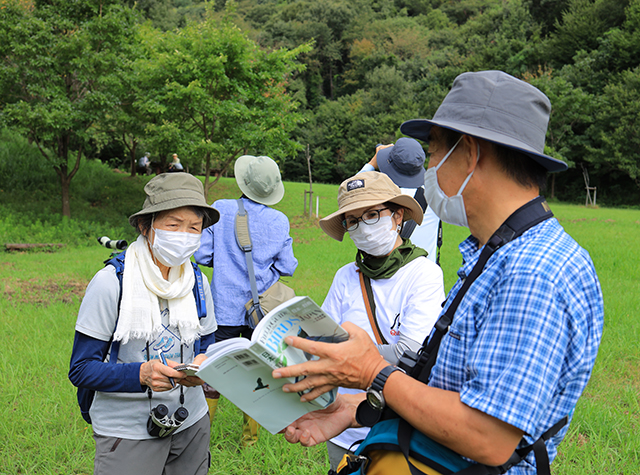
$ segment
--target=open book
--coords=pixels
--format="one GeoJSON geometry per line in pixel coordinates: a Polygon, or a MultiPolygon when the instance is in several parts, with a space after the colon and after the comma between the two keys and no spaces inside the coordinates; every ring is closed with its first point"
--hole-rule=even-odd
{"type": "Polygon", "coordinates": [[[288,336],[297,336],[323,342],[339,342],[348,340],[348,333],[308,297],[296,297],[273,309],[256,325],[251,340],[244,338],[232,338],[209,346],[206,352],[207,358],[201,365],[196,374],[274,435],[306,413],[326,407],[335,400],[336,390],[331,391],[310,402],[300,402],[301,393],[284,393],[281,386],[297,380],[293,378],[272,379],[271,373],[275,369],[305,362],[316,357],[285,344],[284,339],[288,336]]]}

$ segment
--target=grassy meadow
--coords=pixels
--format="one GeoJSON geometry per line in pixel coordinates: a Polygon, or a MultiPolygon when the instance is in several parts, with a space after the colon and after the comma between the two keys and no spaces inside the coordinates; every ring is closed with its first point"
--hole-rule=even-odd
{"type": "MultiPolygon", "coordinates": [[[[81,419],[75,398],[75,389],[66,378],[77,312],[86,285],[108,256],[110,251],[88,241],[80,244],[74,242],[55,252],[0,252],[0,433],[1,446],[0,474],[91,474],[93,466],[93,441],[90,427],[81,419]]],[[[640,319],[634,314],[640,307],[640,210],[589,208],[552,202],[552,209],[567,231],[591,254],[600,278],[605,300],[605,327],[603,340],[593,376],[577,407],[573,422],[551,471],[556,475],[613,474],[640,474],[640,348],[640,319]]],[[[211,441],[212,465],[209,474],[326,474],[328,463],[323,446],[310,449],[287,444],[281,436],[273,436],[263,430],[258,444],[246,450],[240,449],[241,412],[223,398],[213,425],[211,441]]],[[[348,237],[341,243],[332,240],[322,233],[315,217],[315,196],[320,196],[320,215],[325,216],[336,209],[337,186],[314,184],[314,217],[303,216],[304,184],[286,183],[286,198],[276,206],[290,218],[295,253],[300,265],[288,283],[301,295],[308,295],[321,304],[337,268],[354,259],[355,249],[348,237]]],[[[447,290],[453,285],[461,259],[456,245],[467,236],[464,229],[445,225],[441,260],[447,290]]],[[[20,228],[23,242],[44,242],[37,239],[64,240],[64,230],[50,235],[36,226],[29,232],[19,217],[3,215],[0,208],[0,245],[15,240],[14,228],[20,228]]],[[[208,200],[239,197],[240,193],[233,179],[223,178],[212,190],[208,200]]],[[[93,224],[86,229],[98,235],[118,232],[113,238],[132,238],[122,215],[122,226],[93,224]]],[[[131,194],[138,202],[129,205],[132,213],[142,206],[143,193],[131,194]]]]}

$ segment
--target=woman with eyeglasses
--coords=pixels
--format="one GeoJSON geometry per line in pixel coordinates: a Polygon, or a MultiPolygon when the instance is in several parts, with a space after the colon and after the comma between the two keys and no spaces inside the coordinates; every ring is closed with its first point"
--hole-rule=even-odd
{"type": "MultiPolygon", "coordinates": [[[[382,357],[392,364],[397,364],[405,350],[418,350],[438,318],[444,298],[443,274],[439,266],[427,258],[427,251],[400,237],[403,223],[411,219],[420,224],[423,216],[422,208],[412,196],[402,194],[400,188],[385,174],[372,171],[360,173],[340,184],[338,195],[339,210],[320,220],[320,225],[326,234],[340,242],[347,232],[357,249],[355,262],[346,265],[337,271],[322,308],[340,324],[349,321],[365,329],[376,343],[382,357]]],[[[327,443],[331,468],[335,471],[344,454],[355,449],[354,444],[366,436],[369,428],[347,429],[327,443]]],[[[360,391],[340,387],[340,393],[354,393],[360,391]]]]}

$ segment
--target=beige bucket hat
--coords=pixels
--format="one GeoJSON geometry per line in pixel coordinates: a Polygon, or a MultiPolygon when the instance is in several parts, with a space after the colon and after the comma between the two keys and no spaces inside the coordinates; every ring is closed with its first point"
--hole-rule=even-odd
{"type": "Polygon", "coordinates": [[[147,196],[143,205],[143,209],[129,217],[129,222],[133,227],[137,227],[137,216],[188,206],[201,208],[204,213],[203,229],[216,223],[219,219],[220,215],[218,211],[207,204],[204,195],[204,186],[199,179],[188,173],[163,173],[153,178],[145,185],[144,190],[147,196]]]}
{"type": "Polygon", "coordinates": [[[283,198],[285,190],[282,182],[279,168],[276,162],[268,156],[259,156],[243,155],[236,160],[234,167],[234,172],[237,183],[243,194],[253,201],[266,205],[275,205],[283,198]]]}
{"type": "Polygon", "coordinates": [[[360,208],[368,208],[382,203],[391,202],[405,208],[404,221],[412,219],[419,225],[423,219],[423,212],[418,202],[411,196],[402,194],[401,190],[386,174],[374,171],[360,173],[342,182],[339,188],[338,197],[339,210],[319,221],[320,226],[326,234],[341,242],[346,231],[342,225],[345,213],[360,208]]]}

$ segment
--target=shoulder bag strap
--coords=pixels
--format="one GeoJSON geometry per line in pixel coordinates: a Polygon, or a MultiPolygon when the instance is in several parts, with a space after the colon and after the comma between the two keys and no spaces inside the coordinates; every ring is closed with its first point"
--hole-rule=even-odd
{"type": "Polygon", "coordinates": [[[362,293],[363,295],[364,303],[372,330],[378,344],[388,344],[388,343],[380,331],[379,325],[375,316],[375,303],[370,278],[366,276],[360,271],[358,270],[362,293]]]}
{"type": "Polygon", "coordinates": [[[443,241],[443,231],[442,220],[439,220],[437,234],[437,252],[436,261],[435,261],[437,265],[440,265],[440,256],[441,248],[443,241]]]}
{"type": "MultiPolygon", "coordinates": [[[[417,226],[417,222],[412,219],[404,222],[400,236],[405,239],[410,237],[414,231],[417,226]]],[[[426,210],[427,204],[426,199],[424,195],[424,187],[418,187],[413,197],[420,205],[424,214],[426,210]]]]}
{"type": "Polygon", "coordinates": [[[435,363],[440,342],[449,329],[456,311],[463,298],[471,285],[482,272],[486,263],[495,251],[516,238],[532,227],[554,216],[543,196],[538,197],[524,205],[512,214],[491,237],[484,247],[477,262],[464,282],[451,304],[436,322],[433,332],[427,337],[420,351],[419,359],[411,375],[423,382],[427,383],[432,368],[435,363]]]}
{"type": "Polygon", "coordinates": [[[253,303],[253,307],[249,313],[257,312],[260,319],[264,316],[261,308],[259,304],[259,299],[252,257],[252,243],[249,230],[248,220],[248,216],[243,204],[242,199],[237,199],[238,211],[235,222],[235,234],[238,245],[245,255],[249,276],[253,303]]]}

